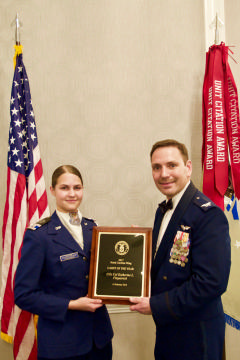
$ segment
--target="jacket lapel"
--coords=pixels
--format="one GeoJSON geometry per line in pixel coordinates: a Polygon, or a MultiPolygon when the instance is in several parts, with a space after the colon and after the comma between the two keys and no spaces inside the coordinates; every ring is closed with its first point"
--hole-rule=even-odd
{"type": "MultiPolygon", "coordinates": [[[[193,197],[197,190],[197,189],[193,184],[192,182],[191,182],[180,200],[173,214],[165,232],[160,245],[158,249],[157,253],[154,259],[153,260],[152,269],[152,273],[153,273],[158,270],[159,266],[159,265],[163,260],[165,257],[168,250],[172,245],[172,241],[173,239],[180,221],[188,207],[193,197]]],[[[160,225],[159,223],[159,227],[160,229],[160,225]]],[[[161,218],[160,221],[162,220],[161,218]]]]}
{"type": "Polygon", "coordinates": [[[93,230],[92,222],[86,221],[86,219],[84,218],[82,218],[82,222],[81,223],[83,235],[84,246],[84,250],[81,249],[81,250],[85,255],[86,257],[89,253],[90,254],[92,239],[92,228],[93,230]]]}
{"type": "Polygon", "coordinates": [[[156,212],[154,223],[152,238],[152,253],[153,257],[154,257],[156,249],[158,237],[159,232],[161,223],[163,218],[163,214],[159,206],[156,212]]]}
{"type": "MultiPolygon", "coordinates": [[[[82,249],[69,232],[61,222],[56,213],[55,211],[50,219],[53,220],[49,223],[48,232],[48,233],[52,235],[53,241],[54,241],[69,249],[72,252],[77,252],[81,253],[86,256],[86,253],[88,253],[87,249],[85,249],[85,242],[84,245],[84,250],[82,249]]],[[[84,237],[84,230],[83,232],[83,239],[84,237]]]]}

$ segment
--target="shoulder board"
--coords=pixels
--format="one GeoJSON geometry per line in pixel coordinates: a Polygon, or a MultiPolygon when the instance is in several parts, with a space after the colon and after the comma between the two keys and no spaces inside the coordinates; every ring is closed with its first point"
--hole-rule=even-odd
{"type": "Polygon", "coordinates": [[[91,222],[96,223],[96,221],[94,219],[83,217],[83,219],[91,222]]]}
{"type": "Polygon", "coordinates": [[[216,207],[215,203],[213,202],[203,194],[201,193],[197,193],[194,200],[194,203],[204,211],[206,211],[210,209],[211,208],[216,207]]]}
{"type": "Polygon", "coordinates": [[[30,226],[26,229],[35,230],[36,230],[41,227],[45,224],[49,222],[51,220],[51,216],[40,220],[34,224],[30,224],[30,226]]]}

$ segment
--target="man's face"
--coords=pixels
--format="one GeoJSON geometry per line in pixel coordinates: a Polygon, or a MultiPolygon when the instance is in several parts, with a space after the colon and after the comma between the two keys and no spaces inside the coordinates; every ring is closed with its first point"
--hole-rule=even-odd
{"type": "Polygon", "coordinates": [[[171,146],[167,147],[157,148],[152,155],[151,161],[152,169],[152,173],[154,181],[158,189],[169,199],[173,197],[181,191],[185,186],[189,180],[192,172],[192,165],[190,160],[188,160],[185,165],[182,155],[178,149],[178,148],[171,146]]]}

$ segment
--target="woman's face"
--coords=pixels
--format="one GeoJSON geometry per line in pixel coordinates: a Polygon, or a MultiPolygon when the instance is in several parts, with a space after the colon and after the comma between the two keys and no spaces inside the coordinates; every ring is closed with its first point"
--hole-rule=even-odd
{"type": "Polygon", "coordinates": [[[80,179],[77,175],[70,173],[63,173],[58,179],[54,189],[51,185],[50,190],[52,194],[56,199],[56,206],[58,211],[65,212],[76,212],[82,200],[83,196],[83,187],[82,183],[80,179]]]}

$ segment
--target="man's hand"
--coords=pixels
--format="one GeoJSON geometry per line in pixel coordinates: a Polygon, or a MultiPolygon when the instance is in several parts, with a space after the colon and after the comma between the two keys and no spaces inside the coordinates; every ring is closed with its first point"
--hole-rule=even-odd
{"type": "Polygon", "coordinates": [[[87,296],[85,297],[81,297],[75,300],[70,300],[68,307],[69,310],[74,310],[85,311],[94,312],[103,305],[102,302],[102,300],[98,299],[93,299],[87,297],[87,296]]]}
{"type": "Polygon", "coordinates": [[[135,305],[131,305],[130,308],[131,311],[136,311],[142,314],[149,315],[153,314],[152,313],[150,305],[150,299],[147,297],[132,297],[128,300],[135,305]]]}

